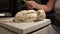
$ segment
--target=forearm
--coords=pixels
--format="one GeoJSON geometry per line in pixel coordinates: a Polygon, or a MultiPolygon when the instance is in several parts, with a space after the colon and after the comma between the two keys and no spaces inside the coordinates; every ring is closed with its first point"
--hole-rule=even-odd
{"type": "Polygon", "coordinates": [[[36,9],[42,9],[46,11],[44,12],[50,12],[52,9],[53,8],[46,5],[42,5],[38,4],[40,5],[36,6],[36,9]]]}
{"type": "Polygon", "coordinates": [[[46,5],[36,4],[39,6],[35,7],[38,9],[42,9],[46,11],[46,12],[50,12],[52,9],[54,5],[55,1],[56,0],[49,0],[47,4],[46,5]]]}

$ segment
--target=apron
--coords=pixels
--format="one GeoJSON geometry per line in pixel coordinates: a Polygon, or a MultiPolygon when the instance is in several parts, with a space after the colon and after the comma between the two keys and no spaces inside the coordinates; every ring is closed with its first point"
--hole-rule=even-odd
{"type": "Polygon", "coordinates": [[[54,6],[55,12],[55,16],[58,21],[60,21],[60,0],[56,0],[55,7],[54,6]]]}
{"type": "Polygon", "coordinates": [[[55,14],[55,18],[53,23],[55,24],[53,25],[52,26],[52,27],[55,31],[56,34],[60,34],[60,0],[56,0],[55,7],[54,5],[55,14]]]}
{"type": "Polygon", "coordinates": [[[52,24],[53,24],[60,27],[60,0],[56,0],[54,8],[55,12],[54,16],[55,14],[55,17],[52,24]]]}

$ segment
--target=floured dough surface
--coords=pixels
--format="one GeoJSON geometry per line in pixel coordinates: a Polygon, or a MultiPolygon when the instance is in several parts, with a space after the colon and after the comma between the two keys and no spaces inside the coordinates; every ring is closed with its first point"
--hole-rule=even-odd
{"type": "Polygon", "coordinates": [[[15,15],[14,20],[16,22],[32,22],[36,19],[37,15],[37,12],[34,10],[24,10],[19,12],[15,15]]]}
{"type": "Polygon", "coordinates": [[[16,22],[31,22],[44,20],[46,18],[45,11],[43,10],[37,10],[39,11],[31,10],[24,10],[19,12],[15,15],[14,20],[16,22]]]}

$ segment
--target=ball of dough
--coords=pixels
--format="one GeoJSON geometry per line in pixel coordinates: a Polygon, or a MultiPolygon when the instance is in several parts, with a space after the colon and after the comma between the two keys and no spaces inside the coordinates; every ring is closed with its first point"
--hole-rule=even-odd
{"type": "Polygon", "coordinates": [[[19,12],[15,15],[14,20],[16,22],[33,22],[35,19],[36,21],[37,13],[35,10],[24,10],[19,12]]]}
{"type": "Polygon", "coordinates": [[[14,20],[16,22],[31,22],[44,20],[46,17],[45,11],[43,10],[37,10],[39,11],[31,10],[24,10],[19,12],[15,15],[14,20]]]}

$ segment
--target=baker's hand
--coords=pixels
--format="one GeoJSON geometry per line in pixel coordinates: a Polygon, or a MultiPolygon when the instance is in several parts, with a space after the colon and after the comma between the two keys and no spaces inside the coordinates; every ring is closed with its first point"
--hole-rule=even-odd
{"type": "Polygon", "coordinates": [[[29,9],[38,8],[38,3],[37,3],[34,1],[27,1],[26,4],[29,9]]]}

